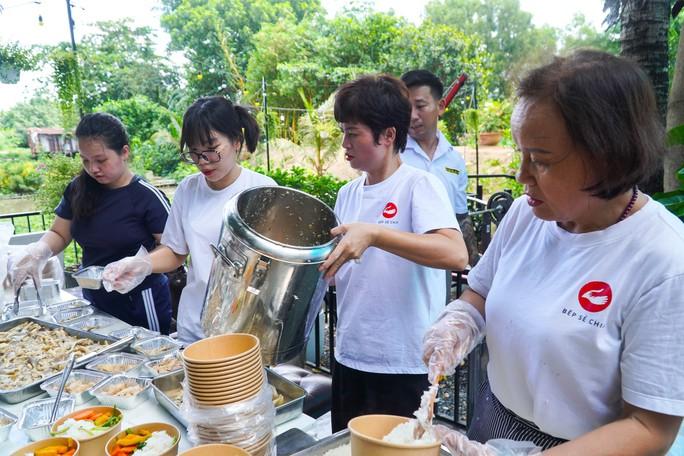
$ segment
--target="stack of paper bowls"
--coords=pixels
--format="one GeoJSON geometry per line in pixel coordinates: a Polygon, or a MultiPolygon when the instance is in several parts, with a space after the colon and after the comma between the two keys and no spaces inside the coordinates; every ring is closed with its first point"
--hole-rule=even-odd
{"type": "Polygon", "coordinates": [[[199,443],[225,443],[239,446],[255,456],[270,454],[273,423],[257,426],[253,429],[246,429],[253,420],[248,415],[258,412],[258,404],[248,412],[242,405],[245,401],[257,401],[265,381],[264,368],[262,363],[259,339],[252,335],[236,333],[212,337],[193,343],[182,352],[187,392],[191,399],[190,404],[195,409],[193,415],[211,417],[194,422],[190,421],[190,425],[199,443]]]}

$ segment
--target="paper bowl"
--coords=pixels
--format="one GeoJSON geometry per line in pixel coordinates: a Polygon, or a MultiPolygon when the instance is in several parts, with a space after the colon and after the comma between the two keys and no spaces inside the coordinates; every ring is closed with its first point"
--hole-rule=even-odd
{"type": "Polygon", "coordinates": [[[76,447],[76,451],[74,452],[74,456],[81,455],[79,441],[75,439],[64,437],[53,437],[38,441],[31,444],[23,447],[10,454],[10,456],[24,456],[28,453],[33,453],[38,450],[54,445],[68,445],[69,440],[74,443],[76,447]]]}
{"type": "Polygon", "coordinates": [[[122,425],[123,418],[121,411],[115,407],[105,406],[96,406],[82,409],[64,416],[55,422],[51,429],[52,434],[68,419],[85,411],[106,412],[111,412],[115,415],[121,416],[122,418],[116,425],[106,432],[86,439],[79,439],[80,447],[80,456],[101,456],[104,452],[107,441],[114,435],[120,432],[122,425]]]}
{"type": "Polygon", "coordinates": [[[253,355],[253,351],[259,351],[260,347],[258,338],[251,334],[233,333],[206,338],[198,341],[190,345],[182,352],[183,360],[191,365],[210,365],[218,363],[229,362],[253,355]]]}
{"type": "Polygon", "coordinates": [[[241,371],[248,370],[256,366],[262,366],[263,364],[260,356],[251,356],[246,358],[242,358],[238,360],[222,364],[206,365],[201,366],[188,363],[184,360],[184,368],[189,371],[200,374],[212,375],[230,373],[236,373],[241,371]]]}
{"type": "Polygon", "coordinates": [[[383,437],[390,433],[396,426],[410,420],[406,417],[387,415],[363,415],[350,420],[348,426],[351,436],[351,456],[363,456],[367,455],[380,456],[439,456],[441,442],[438,441],[432,444],[409,445],[397,444],[384,441],[383,437]]]}
{"type": "Polygon", "coordinates": [[[209,444],[196,447],[183,452],[180,456],[250,456],[250,454],[244,450],[233,445],[221,444],[209,444]]]}
{"type": "Polygon", "coordinates": [[[239,376],[207,377],[196,376],[188,372],[186,376],[190,387],[225,389],[234,388],[249,384],[262,383],[264,375],[262,368],[249,372],[245,372],[239,376]]]}
{"type": "Polygon", "coordinates": [[[125,430],[114,435],[110,438],[106,445],[105,451],[107,456],[111,456],[111,453],[114,449],[117,440],[125,436],[129,430],[132,431],[136,431],[140,429],[146,429],[151,432],[162,431],[166,431],[171,437],[176,439],[175,443],[171,448],[164,452],[159,454],[159,456],[174,456],[178,454],[178,448],[181,438],[179,429],[170,424],[164,423],[147,423],[126,428],[125,430]]]}

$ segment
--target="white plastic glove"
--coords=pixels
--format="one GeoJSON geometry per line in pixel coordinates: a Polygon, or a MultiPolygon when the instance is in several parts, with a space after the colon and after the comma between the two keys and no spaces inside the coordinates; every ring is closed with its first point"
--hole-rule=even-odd
{"type": "Polygon", "coordinates": [[[541,448],[537,447],[534,443],[527,441],[517,441],[505,439],[493,439],[484,444],[470,440],[463,434],[458,431],[450,429],[441,425],[435,425],[433,428],[434,435],[441,440],[443,445],[447,447],[453,455],[466,456],[532,456],[541,454],[541,448]]]}
{"type": "Polygon", "coordinates": [[[105,266],[102,277],[104,289],[108,292],[114,290],[122,294],[126,294],[143,282],[146,277],[152,273],[152,265],[150,255],[142,245],[135,256],[127,257],[109,264],[105,266]]]}
{"type": "Polygon", "coordinates": [[[428,367],[428,374],[430,383],[435,384],[441,375],[449,376],[453,374],[456,368],[482,339],[485,323],[479,311],[469,303],[461,299],[457,299],[449,304],[436,322],[427,331],[423,340],[423,360],[428,367]]]}
{"type": "Polygon", "coordinates": [[[11,278],[13,289],[15,293],[27,278],[31,277],[35,280],[37,285],[40,286],[41,280],[41,273],[53,253],[46,242],[39,240],[39,241],[29,244],[22,250],[11,255],[8,262],[8,274],[11,278]]]}

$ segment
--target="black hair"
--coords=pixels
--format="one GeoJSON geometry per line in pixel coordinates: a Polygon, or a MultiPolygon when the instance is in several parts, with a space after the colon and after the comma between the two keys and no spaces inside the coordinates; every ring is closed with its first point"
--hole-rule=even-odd
{"type": "MultiPolygon", "coordinates": [[[[82,117],[76,128],[75,135],[78,140],[89,139],[102,142],[107,149],[114,150],[118,155],[122,154],[125,146],[129,145],[129,138],[123,123],[116,117],[107,113],[92,113],[82,117]]],[[[74,180],[72,187],[71,204],[74,220],[86,218],[93,215],[103,192],[105,188],[93,178],[83,169],[74,180]]]]}
{"type": "Polygon", "coordinates": [[[603,52],[592,50],[580,50],[566,57],[556,57],[551,63],[533,70],[520,82],[517,94],[532,101],[549,101],[555,104],[562,116],[569,134],[574,143],[586,150],[588,162],[596,174],[597,182],[584,190],[599,198],[610,199],[627,191],[650,176],[664,155],[664,131],[659,118],[654,92],[649,78],[635,62],[603,52]]]}
{"type": "Polygon", "coordinates": [[[245,107],[235,105],[226,98],[219,96],[198,98],[186,111],[184,115],[180,143],[181,152],[187,147],[197,144],[211,144],[211,131],[215,131],[223,134],[233,141],[238,141],[240,145],[244,144],[249,152],[254,152],[258,144],[259,134],[259,127],[257,122],[245,107]]]}
{"type": "Polygon", "coordinates": [[[414,87],[429,86],[431,93],[435,100],[441,100],[443,96],[444,88],[443,84],[438,77],[431,72],[423,69],[419,69],[417,70],[412,70],[405,73],[401,76],[401,79],[406,85],[410,89],[414,87]]]}
{"type": "Polygon", "coordinates": [[[407,87],[401,80],[393,76],[385,74],[363,76],[356,80],[342,85],[335,96],[334,115],[337,122],[358,122],[367,126],[371,129],[376,144],[379,144],[380,134],[388,128],[394,127],[396,131],[396,138],[394,144],[394,152],[398,153],[405,148],[411,115],[411,106],[407,87]]]}

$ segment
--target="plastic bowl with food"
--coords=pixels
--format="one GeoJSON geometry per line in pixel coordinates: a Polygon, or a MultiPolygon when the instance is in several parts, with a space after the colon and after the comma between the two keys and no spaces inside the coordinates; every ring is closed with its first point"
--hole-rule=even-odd
{"type": "Polygon", "coordinates": [[[108,374],[131,374],[146,360],[141,356],[125,353],[110,353],[101,355],[96,358],[85,366],[87,370],[92,370],[108,374]]]}
{"type": "Polygon", "coordinates": [[[9,456],[34,456],[38,455],[73,456],[77,456],[81,455],[80,450],[80,445],[78,440],[68,437],[51,437],[31,444],[23,447],[14,452],[9,456]]]}
{"type": "Polygon", "coordinates": [[[149,359],[157,359],[171,354],[179,350],[181,346],[181,344],[170,337],[166,336],[158,336],[135,342],[130,346],[133,350],[149,359]]]}
{"type": "Polygon", "coordinates": [[[5,410],[0,408],[0,443],[8,439],[10,430],[13,425],[18,421],[16,416],[9,412],[5,410]]]}
{"type": "Polygon", "coordinates": [[[58,437],[71,437],[77,439],[80,444],[81,456],[101,456],[107,441],[121,430],[123,417],[122,413],[118,408],[109,406],[96,406],[79,410],[66,415],[55,422],[51,429],[51,435],[58,437]]]}
{"type": "MultiPolygon", "coordinates": [[[[53,398],[49,398],[25,404],[23,408],[21,416],[18,423],[18,427],[24,431],[32,441],[38,441],[50,437],[50,430],[52,423],[50,423],[50,415],[55,401],[53,398]]],[[[67,396],[63,396],[58,407],[57,417],[60,417],[73,411],[75,404],[74,398],[67,396]]]]}
{"type": "Polygon", "coordinates": [[[131,454],[137,449],[141,449],[144,455],[165,456],[173,456],[177,455],[179,442],[181,437],[179,429],[170,424],[164,423],[148,423],[130,427],[110,438],[106,446],[106,456],[112,456],[118,454],[131,454]]]}
{"type": "MultiPolygon", "coordinates": [[[[93,397],[89,390],[110,376],[104,373],[82,369],[76,369],[71,372],[65,386],[64,393],[74,398],[77,406],[88,401],[93,397]]],[[[39,387],[53,397],[56,396],[62,379],[60,375],[53,378],[42,383],[39,387]]]]}
{"type": "Polygon", "coordinates": [[[74,273],[72,273],[72,277],[76,280],[79,286],[83,288],[97,290],[102,286],[102,275],[105,267],[99,266],[89,266],[78,271],[74,273]]]}
{"type": "Polygon", "coordinates": [[[101,404],[112,405],[124,409],[130,409],[135,407],[141,403],[147,398],[147,394],[150,384],[148,380],[139,378],[129,377],[122,375],[116,375],[109,378],[101,383],[91,391],[92,395],[96,397],[101,404]]]}

